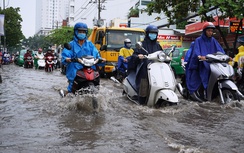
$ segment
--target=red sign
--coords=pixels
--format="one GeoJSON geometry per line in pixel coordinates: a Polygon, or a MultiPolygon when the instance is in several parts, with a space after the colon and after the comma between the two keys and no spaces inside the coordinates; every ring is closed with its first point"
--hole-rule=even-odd
{"type": "Polygon", "coordinates": [[[160,40],[182,40],[180,39],[181,37],[180,36],[170,35],[158,35],[157,39],[160,40]]]}
{"type": "Polygon", "coordinates": [[[127,24],[120,24],[119,27],[127,27],[127,24]]]}

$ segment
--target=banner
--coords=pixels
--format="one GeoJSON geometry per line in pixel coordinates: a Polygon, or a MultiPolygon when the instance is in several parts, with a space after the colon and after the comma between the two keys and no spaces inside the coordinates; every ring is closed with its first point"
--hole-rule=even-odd
{"type": "Polygon", "coordinates": [[[0,14],[0,36],[4,36],[5,35],[4,32],[4,15],[2,14],[0,14]]]}
{"type": "Polygon", "coordinates": [[[176,45],[176,47],[182,47],[182,38],[181,36],[171,35],[161,35],[159,34],[157,38],[157,40],[163,49],[171,47],[172,45],[176,45]]]}

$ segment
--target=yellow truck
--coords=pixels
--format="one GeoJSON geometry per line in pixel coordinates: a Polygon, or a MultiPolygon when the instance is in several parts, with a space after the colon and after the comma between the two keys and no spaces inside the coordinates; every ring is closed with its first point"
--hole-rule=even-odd
{"type": "Polygon", "coordinates": [[[101,56],[101,57],[106,59],[106,63],[105,66],[100,69],[100,75],[103,77],[107,76],[111,76],[116,69],[115,67],[117,63],[119,54],[119,50],[124,46],[124,41],[127,37],[131,40],[132,44],[132,48],[136,48],[135,47],[136,42],[141,41],[143,40],[145,36],[145,32],[143,29],[139,28],[135,28],[117,27],[94,27],[88,39],[89,40],[94,43],[94,44],[99,51],[101,56]]]}

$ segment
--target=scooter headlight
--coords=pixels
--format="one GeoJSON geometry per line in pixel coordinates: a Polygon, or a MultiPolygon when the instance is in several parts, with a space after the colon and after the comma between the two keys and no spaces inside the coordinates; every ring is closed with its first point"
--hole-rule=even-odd
{"type": "Polygon", "coordinates": [[[166,54],[164,52],[160,52],[157,56],[158,56],[158,60],[161,62],[163,62],[166,58],[166,54]]]}
{"type": "Polygon", "coordinates": [[[94,59],[90,59],[84,58],[83,57],[82,62],[84,65],[89,67],[94,65],[94,59]]]}

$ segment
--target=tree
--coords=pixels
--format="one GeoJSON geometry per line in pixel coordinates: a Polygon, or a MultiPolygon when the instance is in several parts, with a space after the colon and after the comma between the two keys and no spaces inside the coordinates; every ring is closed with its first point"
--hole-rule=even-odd
{"type": "Polygon", "coordinates": [[[128,15],[127,16],[128,18],[133,17],[139,17],[139,10],[136,6],[136,8],[131,8],[129,11],[128,15]]]}
{"type": "Polygon", "coordinates": [[[73,39],[73,27],[63,27],[61,28],[52,30],[50,35],[46,38],[50,43],[60,45],[60,44],[64,45],[62,44],[69,42],[73,39]]]}
{"type": "MultiPolygon", "coordinates": [[[[50,35],[45,38],[50,42],[50,43],[59,45],[63,45],[65,43],[70,42],[73,38],[73,33],[74,35],[73,28],[74,27],[63,27],[61,28],[52,30],[50,35]]],[[[91,33],[92,30],[90,29],[88,29],[88,33],[87,37],[89,37],[91,33]]]]}
{"type": "MultiPolygon", "coordinates": [[[[176,24],[179,23],[196,16],[200,16],[202,21],[208,21],[212,22],[213,20],[213,16],[218,16],[219,20],[223,19],[227,17],[232,18],[234,17],[240,20],[243,19],[243,8],[244,0],[169,0],[155,0],[148,4],[147,7],[148,14],[150,15],[154,12],[155,13],[161,13],[161,11],[165,13],[165,14],[168,18],[168,22],[170,22],[166,25],[176,24]],[[189,13],[187,12],[193,12],[196,14],[194,15],[189,17],[189,13]],[[217,11],[212,11],[215,10],[217,11]]],[[[222,37],[227,50],[229,50],[229,47],[225,38],[226,37],[225,33],[218,25],[217,27],[216,27],[220,33],[221,38],[222,37]]]]}
{"type": "MultiPolygon", "coordinates": [[[[25,38],[21,30],[21,24],[22,20],[21,16],[18,12],[20,11],[20,8],[18,7],[16,8],[10,7],[3,10],[0,7],[0,14],[4,14],[5,15],[5,19],[4,24],[5,31],[6,47],[9,49],[17,48],[20,47],[21,43],[21,40],[25,38]]],[[[4,37],[2,37],[1,40],[2,45],[4,45],[4,37]]]]}

